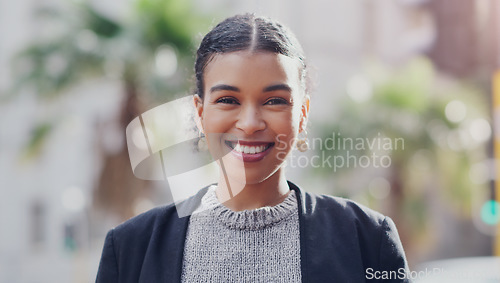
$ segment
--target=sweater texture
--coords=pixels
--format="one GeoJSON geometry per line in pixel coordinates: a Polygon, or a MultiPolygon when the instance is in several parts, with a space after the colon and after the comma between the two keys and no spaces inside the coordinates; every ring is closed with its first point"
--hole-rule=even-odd
{"type": "Polygon", "coordinates": [[[211,186],[203,197],[200,205],[190,218],[184,249],[181,282],[301,282],[300,243],[298,207],[295,191],[291,190],[283,202],[272,207],[268,206],[252,210],[236,211],[231,210],[219,202],[215,192],[216,186],[211,186]]]}

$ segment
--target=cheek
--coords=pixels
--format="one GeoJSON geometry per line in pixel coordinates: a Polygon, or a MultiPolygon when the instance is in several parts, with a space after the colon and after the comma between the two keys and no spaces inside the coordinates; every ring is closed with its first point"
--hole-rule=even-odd
{"type": "Polygon", "coordinates": [[[206,139],[210,153],[213,158],[217,160],[225,156],[228,152],[228,148],[224,147],[221,142],[225,136],[224,135],[231,127],[230,117],[223,112],[215,110],[216,109],[205,108],[202,119],[202,123],[206,139]]]}
{"type": "Polygon", "coordinates": [[[294,116],[297,116],[292,113],[288,113],[282,116],[278,118],[279,117],[273,117],[276,119],[272,119],[272,129],[276,137],[276,141],[278,145],[275,149],[282,151],[287,151],[291,149],[298,134],[299,119],[294,116]]]}
{"type": "Polygon", "coordinates": [[[292,110],[288,114],[286,118],[281,121],[286,122],[286,126],[284,123],[283,128],[287,128],[289,130],[290,134],[297,135],[300,123],[301,117],[301,108],[299,107],[294,106],[292,110]]]}
{"type": "Polygon", "coordinates": [[[233,123],[232,118],[230,118],[235,116],[230,114],[223,111],[219,111],[212,109],[206,109],[205,114],[204,112],[202,123],[206,132],[209,133],[224,133],[233,123]]]}

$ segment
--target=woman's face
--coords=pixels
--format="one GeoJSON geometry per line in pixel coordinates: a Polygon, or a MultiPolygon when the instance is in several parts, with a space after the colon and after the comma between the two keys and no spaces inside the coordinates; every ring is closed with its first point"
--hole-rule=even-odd
{"type": "Polygon", "coordinates": [[[215,56],[205,69],[204,78],[204,99],[195,96],[195,103],[200,120],[201,127],[207,138],[209,149],[213,156],[223,163],[225,173],[230,180],[246,184],[257,184],[276,174],[282,167],[284,160],[291,150],[298,133],[305,125],[308,112],[309,100],[305,94],[300,80],[299,63],[295,60],[283,55],[269,52],[259,52],[239,51],[215,56]]]}

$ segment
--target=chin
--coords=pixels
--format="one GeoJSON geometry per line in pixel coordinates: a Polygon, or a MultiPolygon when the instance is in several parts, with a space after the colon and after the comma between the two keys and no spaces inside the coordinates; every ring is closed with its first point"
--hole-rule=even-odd
{"type": "Polygon", "coordinates": [[[227,176],[226,176],[230,183],[230,185],[236,186],[255,185],[259,184],[264,182],[276,174],[279,174],[279,170],[281,167],[269,169],[270,170],[263,170],[263,168],[238,168],[232,167],[230,170],[226,165],[226,172],[227,176]]]}

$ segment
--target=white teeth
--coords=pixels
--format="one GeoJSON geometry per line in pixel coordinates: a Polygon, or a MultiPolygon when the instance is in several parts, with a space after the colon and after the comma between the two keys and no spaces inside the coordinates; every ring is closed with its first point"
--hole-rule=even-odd
{"type": "Polygon", "coordinates": [[[264,146],[247,146],[241,145],[237,143],[237,144],[234,145],[234,151],[247,154],[254,154],[262,152],[268,147],[264,146]]]}

